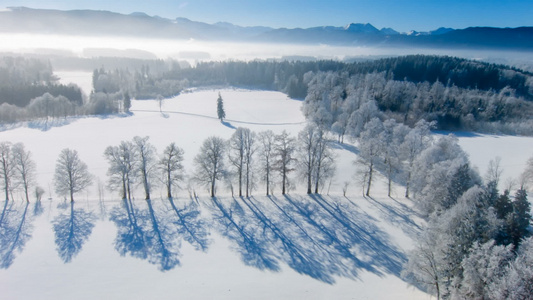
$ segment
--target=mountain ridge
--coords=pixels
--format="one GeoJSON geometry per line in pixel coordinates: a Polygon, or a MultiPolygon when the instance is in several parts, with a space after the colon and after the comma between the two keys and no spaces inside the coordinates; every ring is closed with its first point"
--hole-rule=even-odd
{"type": "Polygon", "coordinates": [[[228,41],[272,43],[289,43],[364,46],[404,46],[445,48],[496,48],[533,51],[533,27],[502,28],[488,27],[470,27],[462,29],[440,28],[425,32],[412,31],[401,33],[391,28],[377,28],[369,23],[350,23],[343,27],[329,26],[322,26],[307,28],[276,28],[261,26],[241,26],[226,22],[219,22],[212,24],[195,21],[181,17],[170,19],[154,16],[150,16],[143,12],[124,14],[102,10],[70,10],[36,9],[24,7],[10,7],[4,11],[0,11],[0,32],[54,34],[104,36],[118,36],[181,39],[185,40],[228,41]]]}

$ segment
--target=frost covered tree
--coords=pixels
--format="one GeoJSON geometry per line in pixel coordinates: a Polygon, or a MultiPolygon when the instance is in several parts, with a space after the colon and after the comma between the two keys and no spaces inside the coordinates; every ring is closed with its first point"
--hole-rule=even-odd
{"type": "Polygon", "coordinates": [[[406,168],[406,184],[405,197],[409,198],[412,181],[412,176],[415,168],[414,163],[419,154],[431,144],[431,140],[430,129],[433,123],[429,123],[421,119],[416,125],[405,137],[403,142],[400,146],[400,150],[401,156],[406,163],[405,170],[406,168]]]}
{"type": "Polygon", "coordinates": [[[270,192],[272,179],[272,170],[274,162],[275,156],[274,150],[275,142],[275,134],[270,130],[258,133],[259,149],[258,153],[260,164],[260,169],[262,173],[266,188],[266,195],[268,196],[270,192]]]}
{"type": "Polygon", "coordinates": [[[223,100],[220,93],[218,94],[217,105],[217,115],[218,119],[222,122],[225,119],[226,115],[224,108],[223,101],[223,100]]]}
{"type": "Polygon", "coordinates": [[[123,97],[123,108],[124,112],[128,113],[130,112],[131,104],[131,98],[128,92],[126,92],[123,97]]]}
{"type": "Polygon", "coordinates": [[[500,225],[493,211],[486,201],[486,193],[480,186],[473,186],[460,197],[455,205],[441,214],[432,214],[424,231],[418,241],[417,246],[409,255],[409,262],[403,275],[417,283],[425,285],[428,291],[440,297],[449,297],[452,291],[460,286],[459,280],[463,277],[463,269],[462,262],[469,253],[475,242],[483,244],[494,238],[497,234],[500,225]]]}
{"type": "Polygon", "coordinates": [[[489,283],[489,299],[532,299],[533,291],[533,238],[529,237],[524,240],[519,250],[515,259],[503,269],[503,275],[489,283]]]}
{"type": "Polygon", "coordinates": [[[12,186],[11,186],[15,170],[15,165],[12,158],[12,144],[9,142],[0,142],[0,177],[2,181],[5,198],[6,202],[8,202],[10,197],[11,189],[12,191],[12,186]]]}
{"type": "Polygon", "coordinates": [[[529,228],[532,217],[530,208],[531,206],[527,198],[527,193],[524,189],[519,189],[516,193],[513,201],[512,202],[513,211],[508,215],[507,220],[509,227],[509,233],[512,243],[518,248],[522,240],[523,239],[531,235],[529,228]]]}
{"type": "Polygon", "coordinates": [[[144,189],[145,191],[145,199],[151,199],[150,194],[153,183],[153,179],[156,166],[156,151],[155,147],[148,142],[149,138],[148,136],[142,138],[136,135],[133,139],[133,144],[136,149],[135,153],[136,155],[135,160],[137,161],[138,173],[144,189]]]}
{"type": "Polygon", "coordinates": [[[287,192],[290,186],[290,182],[288,177],[290,173],[294,171],[295,169],[293,165],[296,160],[294,156],[294,152],[296,151],[296,140],[292,137],[284,130],[281,134],[277,135],[275,139],[276,141],[274,146],[275,158],[273,166],[276,171],[280,174],[281,180],[281,186],[283,196],[287,192]]]}
{"type": "Polygon", "coordinates": [[[200,183],[208,187],[211,193],[211,197],[215,197],[216,191],[216,181],[224,178],[225,172],[224,156],[226,152],[226,144],[224,140],[218,137],[212,136],[204,141],[200,151],[195,158],[194,161],[196,167],[195,180],[200,183]]]}
{"type": "Polygon", "coordinates": [[[365,128],[366,124],[375,118],[380,118],[381,114],[377,105],[376,101],[369,99],[360,106],[357,110],[352,113],[348,122],[349,129],[349,133],[352,137],[357,138],[359,137],[361,133],[365,128]]]}
{"type": "Polygon", "coordinates": [[[365,125],[363,130],[360,135],[359,142],[359,149],[360,151],[359,156],[356,162],[360,169],[360,175],[367,180],[365,184],[366,188],[365,196],[369,196],[376,166],[379,160],[383,150],[383,146],[380,141],[379,137],[383,130],[383,123],[378,118],[374,118],[365,125]]]}
{"type": "Polygon", "coordinates": [[[136,149],[131,141],[123,141],[117,146],[110,146],[105,149],[104,156],[109,164],[107,173],[109,177],[108,186],[113,190],[119,188],[123,199],[132,199],[132,185],[136,182],[137,176],[136,169],[137,171],[137,162],[135,159],[136,149]]]}
{"type": "Polygon", "coordinates": [[[182,162],[183,160],[184,151],[173,143],[172,143],[166,147],[159,161],[159,168],[161,172],[162,177],[162,181],[165,185],[167,189],[167,196],[169,199],[172,198],[172,189],[177,186],[179,182],[183,180],[184,176],[183,174],[184,170],[182,162]]]}
{"type": "Polygon", "coordinates": [[[402,272],[402,276],[409,281],[422,288],[427,292],[436,296],[438,300],[440,299],[445,285],[445,273],[444,268],[441,264],[443,253],[439,247],[440,244],[439,235],[433,228],[429,227],[430,229],[425,230],[418,239],[418,241],[414,249],[409,252],[409,259],[402,272]]]}
{"type": "Polygon", "coordinates": [[[503,276],[505,276],[505,269],[514,258],[513,247],[509,246],[495,245],[494,240],[490,240],[482,245],[478,242],[474,243],[467,256],[462,260],[461,265],[463,270],[461,278],[456,278],[454,285],[454,289],[452,293],[454,299],[491,299],[491,284],[503,276]]]}
{"type": "Polygon", "coordinates": [[[458,144],[457,138],[452,135],[448,135],[440,138],[434,143],[419,154],[413,163],[413,173],[411,177],[412,188],[415,194],[415,202],[420,212],[423,216],[427,217],[434,212],[438,214],[454,205],[461,194],[476,184],[481,186],[481,179],[477,173],[469,167],[468,155],[464,152],[458,144]]]}
{"type": "Polygon", "coordinates": [[[503,171],[502,167],[501,166],[501,157],[496,157],[495,159],[491,159],[489,162],[487,171],[484,179],[486,183],[494,182],[496,186],[497,187],[500,181],[501,175],[503,171]]]}
{"type": "Polygon", "coordinates": [[[31,156],[31,152],[25,150],[24,144],[18,143],[12,146],[12,151],[13,161],[16,175],[15,178],[22,188],[27,202],[29,202],[29,194],[30,188],[34,181],[36,169],[35,163],[31,156]]]}
{"type": "Polygon", "coordinates": [[[408,131],[408,127],[402,124],[398,124],[394,119],[387,119],[383,124],[383,131],[379,134],[379,138],[382,148],[381,156],[383,159],[385,170],[385,174],[387,178],[388,196],[391,196],[393,178],[398,174],[401,168],[401,163],[400,146],[403,142],[408,131]]]}
{"type": "Polygon", "coordinates": [[[71,203],[75,200],[73,195],[85,189],[92,184],[93,176],[88,171],[87,165],[79,158],[77,151],[66,148],[62,150],[57,160],[54,176],[54,180],[56,193],[63,195],[69,195],[71,203]]]}

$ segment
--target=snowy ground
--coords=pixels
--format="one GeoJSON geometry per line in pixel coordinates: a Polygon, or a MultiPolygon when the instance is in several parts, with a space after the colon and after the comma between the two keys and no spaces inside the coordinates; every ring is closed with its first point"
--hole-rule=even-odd
{"type": "MultiPolygon", "coordinates": [[[[97,184],[80,196],[72,208],[53,192],[52,178],[56,159],[62,148],[75,148],[99,182],[105,183],[107,167],[103,154],[105,148],[136,136],[150,136],[150,141],[159,151],[172,142],[185,149],[185,169],[191,172],[193,159],[205,137],[215,135],[226,139],[241,125],[257,132],[270,129],[278,133],[285,129],[294,136],[306,125],[300,110],[301,103],[276,92],[225,89],[195,91],[164,101],[162,114],[156,101],[133,101],[133,116],[90,117],[67,119],[53,125],[37,123],[0,132],[0,141],[23,142],[37,163],[38,181],[46,190],[42,213],[34,215],[34,203],[30,204],[19,242],[24,241],[20,249],[14,249],[14,260],[7,269],[0,269],[0,287],[3,299],[93,299],[97,298],[122,299],[204,299],[208,298],[249,299],[424,299],[431,298],[403,281],[398,276],[407,250],[413,246],[411,237],[417,232],[420,220],[412,214],[410,201],[402,197],[403,189],[396,186],[393,198],[387,198],[383,181],[375,185],[373,198],[362,198],[360,187],[350,184],[346,198],[341,195],[344,182],[353,180],[355,154],[352,147],[336,148],[338,171],[322,197],[305,197],[301,186],[283,198],[277,189],[275,197],[264,197],[259,189],[251,200],[232,198],[227,190],[220,190],[220,197],[213,201],[205,191],[197,190],[199,199],[191,199],[186,189],[175,200],[176,210],[156,192],[152,202],[143,201],[139,190],[130,211],[135,213],[136,224],[131,223],[125,208],[115,194],[108,191],[100,198],[97,184]],[[61,228],[69,220],[82,220],[74,224],[82,243],[70,242],[61,228]],[[228,121],[223,125],[216,117],[216,101],[219,91],[223,97],[228,121]],[[139,244],[124,237],[132,233],[143,233],[149,242],[139,244]],[[74,246],[65,251],[59,251],[58,245],[74,246]],[[64,263],[69,254],[73,254],[70,262],[64,263]],[[169,265],[168,271],[159,271],[169,265]]],[[[497,155],[501,156],[505,177],[519,175],[533,145],[533,139],[489,136],[459,137],[473,163],[483,172],[487,161],[497,155]]],[[[16,225],[26,206],[20,200],[12,209],[12,222],[16,225]]],[[[87,78],[79,73],[60,73],[64,83],[80,77],[88,90],[87,78]]]]}

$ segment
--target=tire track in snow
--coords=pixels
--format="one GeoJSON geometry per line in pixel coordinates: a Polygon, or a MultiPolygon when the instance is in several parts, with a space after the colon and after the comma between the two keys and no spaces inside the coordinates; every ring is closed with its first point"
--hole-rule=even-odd
{"type": "MultiPolygon", "coordinates": [[[[286,122],[278,123],[256,122],[252,122],[242,121],[230,119],[224,119],[224,121],[229,122],[241,124],[258,125],[270,125],[274,126],[293,125],[299,125],[307,123],[305,121],[299,122],[286,122]]],[[[161,111],[163,112],[156,110],[146,110],[138,109],[136,110],[132,109],[131,112],[144,112],[163,113],[178,114],[204,118],[218,120],[218,119],[219,118],[206,115],[191,113],[182,112],[174,111],[161,111]]]]}

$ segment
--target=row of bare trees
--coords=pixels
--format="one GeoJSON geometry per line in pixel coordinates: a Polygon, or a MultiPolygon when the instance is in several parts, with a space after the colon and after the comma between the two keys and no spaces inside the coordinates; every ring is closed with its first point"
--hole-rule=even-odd
{"type": "Polygon", "coordinates": [[[212,197],[216,195],[216,181],[224,181],[234,194],[233,182],[237,182],[238,195],[249,197],[257,186],[259,177],[264,185],[266,195],[272,194],[276,181],[280,185],[282,194],[286,194],[292,186],[291,173],[298,170],[298,177],[307,183],[307,193],[317,193],[326,180],[332,176],[334,171],[334,157],[330,149],[329,142],[326,138],[326,133],[321,127],[310,125],[301,131],[297,139],[291,136],[285,131],[279,134],[275,134],[271,130],[256,133],[247,128],[237,128],[228,142],[218,137],[210,137],[205,140],[195,160],[196,171],[192,179],[208,188],[212,197]]]}
{"type": "MultiPolygon", "coordinates": [[[[6,203],[14,197],[12,195],[15,190],[22,190],[25,196],[26,201],[29,202],[30,189],[35,180],[35,163],[31,157],[31,153],[27,151],[22,143],[12,144],[9,142],[2,142],[0,145],[0,176],[3,186],[3,190],[5,197],[6,203]]],[[[36,190],[36,194],[39,199],[42,194],[40,190],[36,190]]]]}
{"type": "MultiPolygon", "coordinates": [[[[286,194],[294,185],[292,173],[296,171],[298,178],[305,182],[308,193],[317,193],[324,184],[334,173],[334,157],[330,147],[330,142],[326,137],[326,131],[319,126],[309,125],[300,132],[297,139],[285,131],[277,135],[272,130],[256,133],[247,128],[237,128],[229,140],[213,136],[205,139],[199,152],[194,159],[194,170],[189,177],[190,183],[206,187],[214,198],[217,188],[217,182],[222,181],[234,195],[236,187],[239,196],[250,197],[259,184],[264,184],[266,195],[273,193],[274,187],[279,184],[282,194],[286,194]]],[[[106,147],[104,156],[108,163],[108,186],[110,190],[119,191],[122,199],[132,199],[135,186],[142,186],[146,199],[150,199],[153,188],[161,184],[165,187],[168,198],[172,198],[175,190],[185,181],[186,176],[183,165],[184,151],[174,143],[169,144],[160,155],[147,137],[135,137],[129,141],[122,141],[118,145],[106,147]]],[[[31,188],[35,186],[35,194],[38,201],[45,191],[35,185],[36,168],[30,152],[21,143],[13,145],[4,141],[0,146],[0,176],[5,194],[6,202],[10,200],[14,190],[22,190],[28,202],[31,188]]],[[[87,165],[81,160],[76,150],[66,148],[62,150],[57,160],[54,176],[55,192],[74,201],[74,195],[84,190],[94,182],[94,176],[89,173],[87,165]]]]}

